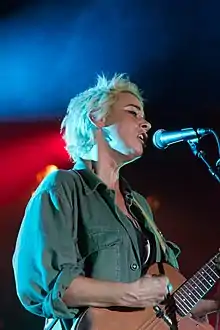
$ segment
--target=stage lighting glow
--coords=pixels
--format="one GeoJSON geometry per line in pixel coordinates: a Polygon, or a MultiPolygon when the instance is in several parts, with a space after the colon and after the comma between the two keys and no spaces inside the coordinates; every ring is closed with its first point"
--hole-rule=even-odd
{"type": "Polygon", "coordinates": [[[45,177],[50,173],[55,171],[59,168],[55,165],[49,165],[45,167],[42,171],[37,174],[36,178],[38,183],[40,183],[44,178],[45,177]]]}
{"type": "MultiPolygon", "coordinates": [[[[46,176],[52,172],[56,171],[59,168],[55,165],[47,165],[43,170],[38,173],[37,172],[36,178],[37,184],[41,184],[40,183],[46,176]]],[[[33,190],[31,194],[33,197],[34,192],[35,193],[35,189],[34,191],[33,190]]]]}

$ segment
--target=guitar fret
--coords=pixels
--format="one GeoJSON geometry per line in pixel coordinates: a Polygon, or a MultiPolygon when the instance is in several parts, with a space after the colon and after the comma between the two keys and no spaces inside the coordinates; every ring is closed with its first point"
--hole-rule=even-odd
{"type": "Polygon", "coordinates": [[[183,294],[186,293],[193,303],[195,305],[198,301],[198,297],[196,297],[194,293],[192,293],[194,292],[190,290],[187,285],[182,286],[179,290],[179,292],[183,291],[183,294]]]}
{"type": "MultiPolygon", "coordinates": [[[[202,272],[198,275],[202,277],[202,279],[204,279],[209,285],[210,286],[211,285],[212,287],[212,282],[210,285],[210,283],[203,274],[205,273],[203,272],[202,272]]],[[[205,286],[204,282],[203,285],[205,286]]],[[[197,277],[198,277],[198,276],[197,275],[197,277]]]]}
{"type": "MultiPolygon", "coordinates": [[[[206,266],[212,271],[217,278],[216,279],[212,279],[214,280],[219,279],[219,277],[217,273],[215,273],[215,271],[207,264],[206,266]]],[[[211,275],[210,276],[211,278],[211,275]]]]}
{"type": "Polygon", "coordinates": [[[181,301],[182,308],[183,306],[185,310],[184,316],[187,315],[194,305],[195,304],[190,303],[186,298],[185,299],[183,295],[180,295],[180,292],[178,292],[177,296],[181,301]]]}
{"type": "MultiPolygon", "coordinates": [[[[207,289],[205,285],[204,284],[200,278],[199,280],[199,277],[195,275],[194,274],[193,279],[198,280],[198,281],[205,289],[204,295],[206,293],[207,289]]],[[[202,287],[201,288],[202,290],[202,287]]]]}
{"type": "Polygon", "coordinates": [[[182,316],[186,316],[188,314],[188,310],[182,305],[182,301],[178,299],[178,298],[182,299],[180,297],[179,298],[177,293],[175,293],[174,296],[177,308],[179,310],[179,314],[182,316]]]}
{"type": "Polygon", "coordinates": [[[197,272],[176,291],[173,295],[175,300],[178,313],[182,316],[186,316],[191,310],[204,296],[213,286],[220,277],[220,276],[217,272],[216,268],[216,264],[214,261],[220,254],[220,253],[215,256],[197,272]]]}
{"type": "MultiPolygon", "coordinates": [[[[217,279],[219,279],[219,275],[213,270],[209,264],[211,261],[216,268],[216,265],[212,260],[204,266],[196,275],[198,274],[201,278],[202,276],[203,286],[205,286],[203,280],[204,280],[208,283],[209,287],[205,288],[208,290],[214,285],[217,279]],[[210,269],[212,272],[213,273],[212,276],[211,275],[209,272],[210,269]],[[213,278],[213,274],[216,276],[216,278],[213,278]],[[208,270],[207,268],[208,266],[208,270]]],[[[197,275],[198,279],[201,279],[198,277],[197,275]]]]}
{"type": "Polygon", "coordinates": [[[177,308],[178,312],[182,317],[187,315],[187,311],[184,310],[184,306],[183,308],[181,304],[179,306],[177,303],[177,308]]]}
{"type": "MultiPolygon", "coordinates": [[[[174,296],[178,310],[181,316],[186,316],[190,311],[196,304],[201,298],[204,294],[204,291],[202,295],[199,295],[198,299],[197,297],[197,302],[194,303],[194,305],[184,307],[182,303],[184,303],[179,295],[180,293],[181,295],[180,290],[184,290],[183,288],[185,287],[187,282],[180,288],[180,289],[175,292],[174,296]]],[[[188,284],[193,287],[194,291],[196,289],[197,291],[198,287],[197,285],[193,286],[188,280],[188,284]]],[[[191,281],[193,282],[192,278],[191,281]]],[[[194,295],[195,297],[195,294],[194,295]]]]}
{"type": "MultiPolygon", "coordinates": [[[[182,294],[179,290],[178,294],[179,294],[182,301],[186,306],[188,310],[189,309],[190,310],[194,305],[194,303],[190,302],[186,297],[185,299],[184,292],[182,294]],[[181,298],[182,295],[183,298],[181,298]],[[189,305],[186,304],[189,303],[189,305]]],[[[183,289],[182,291],[184,291],[183,289]]]]}
{"type": "Polygon", "coordinates": [[[189,284],[191,286],[192,290],[196,290],[194,295],[195,296],[197,300],[197,302],[202,298],[203,294],[201,296],[200,293],[198,291],[198,287],[196,286],[192,286],[194,285],[190,283],[190,282],[189,280],[187,284],[189,284]],[[198,295],[196,296],[195,295],[196,293],[198,295]]]}
{"type": "Polygon", "coordinates": [[[215,282],[217,278],[214,278],[212,273],[211,275],[210,269],[211,270],[207,264],[206,266],[206,270],[204,267],[204,270],[209,277],[213,282],[215,282]]]}
{"type": "MultiPolygon", "coordinates": [[[[203,268],[204,271],[208,273],[210,277],[212,277],[211,274],[213,275],[213,273],[215,277],[216,275],[216,278],[219,278],[219,275],[216,271],[216,266],[215,264],[211,265],[210,263],[207,263],[203,268]]],[[[216,280],[215,278],[214,280],[216,280]]]]}
{"type": "Polygon", "coordinates": [[[210,263],[214,263],[213,264],[216,269],[216,258],[217,260],[220,256],[220,253],[216,254],[210,261],[210,263]]]}
{"type": "MultiPolygon", "coordinates": [[[[219,274],[214,271],[215,270],[211,268],[211,265],[210,264],[210,268],[212,269],[213,274],[214,272],[215,274],[218,278],[220,277],[219,274]]],[[[211,262],[214,266],[215,269],[216,267],[216,265],[214,261],[212,259],[211,262]]]]}
{"type": "Polygon", "coordinates": [[[196,285],[194,287],[196,291],[200,294],[200,297],[204,296],[206,292],[205,293],[201,286],[197,285],[194,279],[194,277],[192,277],[191,279],[191,283],[192,282],[196,285]],[[201,296],[200,292],[201,290],[202,294],[201,296]]]}

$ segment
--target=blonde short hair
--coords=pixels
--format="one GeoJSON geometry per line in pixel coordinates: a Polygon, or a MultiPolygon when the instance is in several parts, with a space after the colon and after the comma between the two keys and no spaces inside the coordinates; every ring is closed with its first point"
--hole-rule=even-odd
{"type": "Polygon", "coordinates": [[[132,83],[125,74],[115,74],[109,81],[104,75],[98,76],[96,85],[88,89],[71,99],[67,109],[67,112],[61,124],[61,133],[65,142],[67,150],[71,158],[75,161],[79,158],[83,158],[83,155],[89,152],[95,144],[94,135],[94,126],[91,121],[89,115],[91,111],[95,110],[98,119],[100,119],[107,116],[112,106],[116,100],[118,92],[127,92],[131,93],[138,98],[143,108],[143,99],[140,91],[136,84],[132,83]]]}

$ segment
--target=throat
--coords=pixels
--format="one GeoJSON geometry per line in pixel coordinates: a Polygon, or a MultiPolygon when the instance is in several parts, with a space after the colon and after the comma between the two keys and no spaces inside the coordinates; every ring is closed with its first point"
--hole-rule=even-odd
{"type": "Polygon", "coordinates": [[[100,163],[98,162],[93,162],[92,160],[91,165],[91,170],[105,183],[108,188],[112,190],[118,191],[120,190],[119,185],[119,170],[117,167],[113,166],[100,166],[100,163]]]}

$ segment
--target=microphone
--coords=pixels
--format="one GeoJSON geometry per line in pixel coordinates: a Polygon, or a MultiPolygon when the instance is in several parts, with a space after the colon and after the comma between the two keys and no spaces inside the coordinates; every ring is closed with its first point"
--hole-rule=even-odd
{"type": "Polygon", "coordinates": [[[210,133],[211,133],[211,129],[205,128],[207,129],[200,128],[196,129],[190,128],[184,128],[186,129],[182,129],[175,131],[170,131],[170,132],[163,129],[160,129],[156,131],[153,135],[153,144],[159,149],[164,149],[168,147],[169,145],[183,141],[186,141],[191,140],[197,138],[197,139],[201,137],[210,133]]]}

